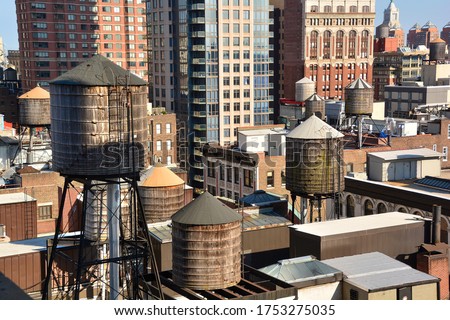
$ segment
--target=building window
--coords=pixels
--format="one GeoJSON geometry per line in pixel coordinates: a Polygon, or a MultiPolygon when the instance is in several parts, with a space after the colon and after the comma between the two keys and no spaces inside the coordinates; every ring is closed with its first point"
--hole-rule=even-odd
{"type": "MultiPolygon", "coordinates": [[[[207,168],[208,170],[208,177],[215,178],[215,162],[209,161],[208,162],[207,168]]],[[[215,192],[214,193],[215,195],[215,192]]]]}
{"type": "Polygon", "coordinates": [[[373,204],[370,200],[366,200],[364,204],[364,215],[372,215],[373,213],[373,204]]]}
{"type": "Polygon", "coordinates": [[[359,296],[358,291],[354,290],[355,289],[350,289],[350,300],[359,300],[359,296]]]}
{"type": "Polygon", "coordinates": [[[244,186],[249,187],[253,187],[253,172],[252,170],[244,169],[244,186]]]}
{"type": "Polygon", "coordinates": [[[238,167],[234,167],[234,183],[237,184],[239,183],[239,169],[238,167]]]}
{"type": "Polygon", "coordinates": [[[365,29],[362,33],[361,44],[361,56],[362,58],[366,58],[368,57],[369,47],[369,32],[366,30],[365,29]]]}
{"type": "Polygon", "coordinates": [[[448,147],[443,147],[443,153],[442,151],[443,155],[443,161],[447,161],[448,155],[448,147]]]}
{"type": "Polygon", "coordinates": [[[39,205],[38,208],[38,220],[42,220],[51,219],[52,217],[52,206],[51,204],[49,205],[39,205]]]}
{"type": "Polygon", "coordinates": [[[156,134],[161,134],[161,124],[156,124],[156,134]]]}
{"type": "Polygon", "coordinates": [[[356,46],[356,38],[357,34],[356,31],[352,30],[349,34],[349,58],[355,58],[356,46]]]}
{"type": "Polygon", "coordinates": [[[166,143],[167,150],[171,150],[172,148],[172,141],[171,140],[167,140],[166,143]]]}
{"type": "Polygon", "coordinates": [[[311,32],[310,47],[310,58],[313,59],[317,59],[318,53],[318,40],[319,36],[317,31],[313,31],[311,32]]]}
{"type": "Polygon", "coordinates": [[[385,213],[387,212],[387,208],[385,204],[383,203],[379,203],[377,207],[377,213],[385,213]]]}
{"type": "Polygon", "coordinates": [[[325,31],[323,37],[324,35],[323,44],[323,58],[326,59],[330,59],[331,57],[330,53],[331,49],[331,32],[329,31],[325,31]]]}
{"type": "Polygon", "coordinates": [[[282,170],[281,173],[281,182],[282,186],[285,186],[286,184],[286,177],[285,170],[282,170]]]}
{"type": "Polygon", "coordinates": [[[448,139],[450,139],[450,123],[448,126],[448,139]]]}
{"type": "Polygon", "coordinates": [[[432,150],[436,152],[437,150],[437,144],[433,144],[432,149],[432,150]]]}
{"type": "Polygon", "coordinates": [[[344,32],[341,30],[339,30],[336,35],[336,58],[341,59],[343,58],[344,37],[344,32]]]}
{"type": "Polygon", "coordinates": [[[348,195],[346,203],[347,203],[346,208],[346,216],[349,217],[354,217],[355,215],[355,202],[352,196],[348,195]]]}
{"type": "Polygon", "coordinates": [[[224,167],[225,166],[221,165],[219,167],[219,176],[220,180],[223,180],[224,182],[225,178],[225,172],[224,167]]]}
{"type": "Polygon", "coordinates": [[[267,185],[268,189],[270,187],[274,187],[274,171],[268,171],[267,174],[267,185]]]}
{"type": "Polygon", "coordinates": [[[226,168],[227,174],[227,182],[232,182],[232,176],[233,178],[232,171],[233,168],[232,167],[228,167],[226,168]]]}
{"type": "Polygon", "coordinates": [[[162,149],[162,142],[161,140],[157,140],[156,149],[157,151],[161,151],[162,149]]]}
{"type": "Polygon", "coordinates": [[[166,160],[167,164],[168,165],[172,164],[172,156],[168,155],[170,156],[167,156],[166,160]]]}

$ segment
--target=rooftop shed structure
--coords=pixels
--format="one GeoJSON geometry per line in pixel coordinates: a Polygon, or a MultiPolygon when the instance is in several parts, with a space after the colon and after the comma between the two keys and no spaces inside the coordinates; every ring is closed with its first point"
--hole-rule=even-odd
{"type": "Polygon", "coordinates": [[[241,278],[241,223],[242,217],[233,210],[222,203],[206,191],[193,201],[172,216],[172,234],[173,280],[178,286],[194,289],[210,290],[227,288],[237,284],[241,278]]]}
{"type": "Polygon", "coordinates": [[[378,251],[394,258],[415,253],[420,245],[426,241],[425,221],[422,217],[411,214],[396,212],[379,214],[303,225],[292,225],[290,236],[291,246],[290,257],[313,255],[320,260],[378,251]]]}
{"type": "Polygon", "coordinates": [[[440,169],[441,153],[425,148],[417,148],[419,149],[399,150],[395,151],[375,152],[367,154],[368,160],[368,176],[370,180],[379,181],[399,181],[413,179],[420,179],[426,176],[439,176],[441,171],[440,169]]]}
{"type": "Polygon", "coordinates": [[[439,279],[417,270],[380,252],[371,252],[368,253],[326,260],[322,260],[323,263],[329,266],[342,271],[344,275],[343,296],[344,300],[438,300],[438,291],[439,279]]]}

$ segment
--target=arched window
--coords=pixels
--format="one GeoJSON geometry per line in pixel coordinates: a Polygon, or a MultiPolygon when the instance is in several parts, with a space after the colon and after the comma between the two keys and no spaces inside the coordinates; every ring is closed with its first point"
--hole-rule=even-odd
{"type": "Polygon", "coordinates": [[[337,59],[341,59],[343,58],[344,38],[344,32],[341,30],[339,30],[336,34],[336,57],[337,59]]]}
{"type": "Polygon", "coordinates": [[[324,51],[323,52],[323,58],[326,59],[330,59],[331,57],[331,32],[329,31],[325,31],[323,37],[324,37],[323,42],[324,51]]]}
{"type": "Polygon", "coordinates": [[[362,8],[362,12],[366,13],[370,12],[370,7],[368,6],[363,6],[362,8]]]}
{"type": "Polygon", "coordinates": [[[365,29],[362,33],[361,44],[361,56],[362,58],[366,58],[368,57],[369,47],[369,32],[366,30],[365,29]]]}
{"type": "Polygon", "coordinates": [[[406,208],[402,207],[401,206],[398,210],[398,212],[407,213],[407,212],[406,208]]]}
{"type": "Polygon", "coordinates": [[[332,7],[328,5],[324,6],[324,12],[327,13],[331,13],[332,11],[332,7]]]}
{"type": "Polygon", "coordinates": [[[374,212],[373,208],[373,204],[372,201],[368,200],[367,199],[364,203],[364,215],[372,215],[374,212]]]}
{"type": "Polygon", "coordinates": [[[346,210],[346,216],[349,217],[354,217],[355,215],[355,203],[354,198],[350,195],[348,195],[346,203],[347,203],[346,210]]]}
{"type": "Polygon", "coordinates": [[[337,6],[337,12],[340,13],[344,13],[345,11],[345,7],[341,5],[339,6],[337,6]]]}
{"type": "Polygon", "coordinates": [[[387,212],[387,208],[385,204],[383,203],[379,203],[377,207],[377,213],[385,213],[387,212]]]}
{"type": "Polygon", "coordinates": [[[311,7],[311,12],[318,12],[319,11],[319,7],[315,5],[314,5],[312,6],[311,7]]]}
{"type": "Polygon", "coordinates": [[[356,13],[357,11],[357,6],[350,6],[350,12],[352,13],[356,13]]]}
{"type": "Polygon", "coordinates": [[[312,31],[310,37],[310,58],[313,59],[317,59],[318,55],[318,43],[319,35],[317,31],[312,31]]]}
{"type": "Polygon", "coordinates": [[[349,55],[348,53],[349,58],[355,58],[356,54],[356,39],[357,35],[356,31],[352,30],[349,34],[349,55]]]}

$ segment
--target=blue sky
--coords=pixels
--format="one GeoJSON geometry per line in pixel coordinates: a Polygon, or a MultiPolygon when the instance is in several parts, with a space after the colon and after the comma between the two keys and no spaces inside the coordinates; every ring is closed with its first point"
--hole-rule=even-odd
{"type": "MultiPolygon", "coordinates": [[[[395,0],[396,5],[400,8],[400,20],[405,33],[417,22],[423,26],[429,19],[437,25],[439,30],[450,21],[450,0],[429,0],[425,1],[413,0],[395,0]]],[[[6,50],[18,49],[17,31],[15,7],[15,0],[1,0],[0,15],[0,34],[3,38],[6,50]]],[[[377,14],[376,21],[376,26],[382,22],[384,9],[389,5],[390,0],[376,0],[376,10],[377,14]]]]}

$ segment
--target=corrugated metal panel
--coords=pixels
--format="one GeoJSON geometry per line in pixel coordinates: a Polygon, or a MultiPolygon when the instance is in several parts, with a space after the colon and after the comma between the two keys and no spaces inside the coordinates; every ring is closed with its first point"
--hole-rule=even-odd
{"type": "Polygon", "coordinates": [[[363,254],[327,260],[322,260],[323,263],[343,271],[347,281],[367,291],[375,291],[390,288],[409,286],[416,284],[439,282],[439,279],[417,270],[403,263],[385,255],[379,252],[372,252],[363,254]]]}
{"type": "Polygon", "coordinates": [[[420,185],[423,186],[445,190],[449,190],[450,192],[450,180],[446,179],[439,178],[427,176],[426,177],[415,181],[414,184],[420,185]]]}
{"type": "Polygon", "coordinates": [[[42,290],[42,281],[44,278],[43,260],[45,256],[43,252],[32,252],[26,254],[11,256],[0,257],[0,273],[2,273],[23,290],[27,292],[34,292],[42,290]]]}
{"type": "Polygon", "coordinates": [[[6,204],[0,204],[0,224],[4,224],[6,229],[6,235],[13,241],[35,238],[37,235],[37,205],[36,200],[26,202],[6,204]]]}

